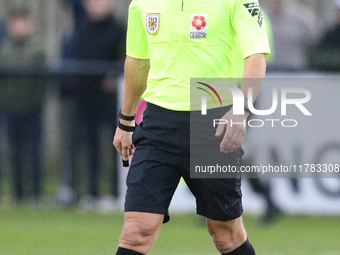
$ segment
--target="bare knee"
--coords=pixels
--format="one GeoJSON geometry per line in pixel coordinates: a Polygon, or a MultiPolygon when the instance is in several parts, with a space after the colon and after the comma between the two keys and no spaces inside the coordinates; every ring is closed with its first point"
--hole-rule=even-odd
{"type": "Polygon", "coordinates": [[[162,223],[163,215],[135,212],[126,212],[125,215],[125,222],[119,244],[120,247],[136,251],[143,254],[147,254],[152,247],[158,236],[162,223]]]}
{"type": "Polygon", "coordinates": [[[242,217],[229,221],[224,222],[222,221],[216,221],[208,219],[207,222],[208,229],[211,236],[217,249],[218,249],[221,254],[230,252],[234,250],[240,246],[246,241],[247,237],[244,227],[243,228],[242,217]]]}

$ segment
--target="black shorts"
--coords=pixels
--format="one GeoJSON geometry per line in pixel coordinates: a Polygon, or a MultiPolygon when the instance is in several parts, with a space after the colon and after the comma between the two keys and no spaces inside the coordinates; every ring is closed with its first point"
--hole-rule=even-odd
{"type": "MultiPolygon", "coordinates": [[[[213,220],[226,221],[240,217],[243,213],[241,198],[241,178],[208,179],[190,178],[190,112],[172,111],[148,103],[147,107],[144,113],[143,121],[136,129],[133,135],[133,142],[136,147],[127,178],[127,190],[125,204],[125,211],[144,212],[160,214],[165,214],[164,222],[169,221],[168,209],[173,195],[181,178],[183,178],[196,199],[197,209],[197,214],[201,215],[213,220]]],[[[227,163],[230,159],[235,164],[241,165],[241,148],[234,153],[223,154],[224,159],[227,163]]]]}

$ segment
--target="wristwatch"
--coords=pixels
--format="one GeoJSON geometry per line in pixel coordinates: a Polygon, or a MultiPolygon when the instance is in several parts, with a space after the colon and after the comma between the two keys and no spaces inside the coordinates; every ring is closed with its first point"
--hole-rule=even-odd
{"type": "Polygon", "coordinates": [[[249,112],[250,112],[250,110],[248,104],[248,98],[244,98],[244,109],[249,112]]]}

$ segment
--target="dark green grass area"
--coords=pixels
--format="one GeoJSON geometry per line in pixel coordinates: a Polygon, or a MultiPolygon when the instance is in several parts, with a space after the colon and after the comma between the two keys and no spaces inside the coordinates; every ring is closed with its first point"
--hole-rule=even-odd
{"type": "MultiPolygon", "coordinates": [[[[123,214],[105,215],[93,213],[83,213],[76,210],[41,210],[24,207],[17,208],[5,209],[0,209],[0,255],[7,255],[85,255],[100,254],[104,255],[115,254],[117,244],[123,224],[123,214]]],[[[328,217],[286,216],[282,217],[270,227],[260,227],[257,223],[257,218],[245,215],[244,222],[251,240],[257,251],[257,255],[302,255],[306,254],[325,255],[335,255],[340,254],[340,217],[328,217]]],[[[200,226],[198,215],[173,215],[170,222],[164,225],[158,240],[150,254],[154,255],[159,254],[217,254],[205,227],[200,226]]]]}

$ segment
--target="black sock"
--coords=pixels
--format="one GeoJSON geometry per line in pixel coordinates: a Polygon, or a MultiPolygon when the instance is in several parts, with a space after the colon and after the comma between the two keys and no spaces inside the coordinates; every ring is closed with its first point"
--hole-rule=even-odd
{"type": "Polygon", "coordinates": [[[239,247],[233,251],[229,253],[221,254],[224,255],[256,255],[255,252],[255,251],[252,246],[248,239],[247,239],[245,243],[244,243],[239,247]]]}
{"type": "Polygon", "coordinates": [[[144,255],[144,254],[131,250],[119,247],[118,248],[116,255],[144,255]]]}

